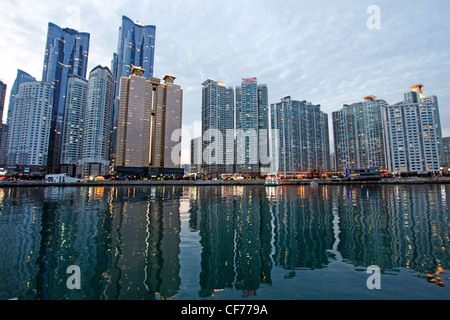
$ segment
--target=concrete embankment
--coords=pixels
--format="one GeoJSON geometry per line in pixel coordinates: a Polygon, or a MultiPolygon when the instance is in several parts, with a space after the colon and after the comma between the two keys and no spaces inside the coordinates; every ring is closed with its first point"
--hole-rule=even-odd
{"type": "MultiPolygon", "coordinates": [[[[48,183],[44,181],[0,181],[0,188],[5,187],[66,187],[64,186],[79,187],[108,186],[229,186],[264,185],[264,180],[162,180],[158,181],[152,180],[128,180],[124,181],[118,180],[90,181],[75,183],[48,183]]],[[[444,177],[438,178],[383,179],[378,181],[342,181],[320,180],[316,180],[319,185],[351,185],[358,184],[363,185],[404,184],[450,184],[450,178],[444,177]]],[[[283,180],[283,185],[307,185],[311,184],[312,180],[291,179],[293,180],[283,180]]]]}

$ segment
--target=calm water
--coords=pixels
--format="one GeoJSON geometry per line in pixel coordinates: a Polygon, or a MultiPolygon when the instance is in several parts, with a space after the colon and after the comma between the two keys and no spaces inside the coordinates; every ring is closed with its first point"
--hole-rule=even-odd
{"type": "Polygon", "coordinates": [[[384,299],[450,299],[450,224],[448,203],[450,192],[450,185],[384,186],[356,186],[285,186],[276,188],[251,186],[201,187],[156,187],[10,188],[0,189],[0,299],[181,299],[384,299]],[[66,283],[69,276],[66,269],[71,265],[79,266],[81,273],[81,290],[68,290],[66,283]],[[365,272],[370,265],[380,266],[382,272],[380,278],[381,289],[369,290],[366,283],[371,274],[365,272]]]}

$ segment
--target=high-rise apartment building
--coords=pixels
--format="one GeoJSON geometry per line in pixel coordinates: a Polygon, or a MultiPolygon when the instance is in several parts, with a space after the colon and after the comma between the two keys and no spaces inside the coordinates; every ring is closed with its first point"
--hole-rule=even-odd
{"type": "Polygon", "coordinates": [[[177,169],[183,171],[180,167],[181,161],[181,148],[182,102],[183,92],[180,86],[174,83],[175,77],[165,75],[163,84],[160,79],[154,78],[147,79],[143,76],[144,70],[139,67],[133,67],[131,76],[121,78],[116,148],[115,169],[120,174],[140,175],[140,176],[171,173],[164,169],[177,169]]]}
{"type": "Polygon", "coordinates": [[[21,84],[18,92],[15,96],[15,103],[11,117],[11,122],[9,127],[8,158],[8,164],[15,165],[24,165],[45,167],[47,164],[47,155],[51,123],[52,103],[52,85],[44,82],[27,82],[21,84]]]}
{"type": "Polygon", "coordinates": [[[395,104],[389,105],[384,108],[384,113],[383,117],[385,122],[384,128],[386,140],[387,162],[389,171],[397,174],[406,173],[415,173],[424,174],[438,172],[440,169],[440,157],[442,157],[443,149],[442,136],[438,104],[438,100],[436,96],[427,96],[423,94],[423,85],[417,85],[410,88],[412,90],[404,94],[404,100],[395,104]]]}
{"type": "Polygon", "coordinates": [[[269,142],[268,107],[268,90],[266,84],[258,84],[256,78],[243,78],[241,85],[236,87],[235,92],[236,101],[235,108],[236,145],[235,168],[236,173],[246,174],[254,176],[269,173],[270,169],[269,142]]]}
{"type": "Polygon", "coordinates": [[[108,175],[110,170],[109,149],[111,110],[112,104],[114,79],[109,67],[103,67],[99,65],[90,72],[89,76],[86,105],[83,118],[82,150],[77,170],[78,174],[85,177],[94,176],[101,176],[108,175]]]}
{"type": "MultiPolygon", "coordinates": [[[[3,145],[3,135],[4,131],[6,134],[7,130],[7,124],[4,124],[2,120],[3,116],[5,101],[7,86],[7,85],[0,80],[0,151],[2,150],[2,146],[4,150],[5,149],[3,145]]],[[[5,164],[4,162],[5,158],[0,153],[0,164],[5,164]]]]}
{"type": "Polygon", "coordinates": [[[36,78],[25,72],[19,69],[17,72],[17,75],[14,83],[11,89],[10,94],[10,98],[8,108],[7,123],[11,122],[10,118],[11,118],[14,107],[15,101],[15,97],[19,91],[19,88],[21,84],[25,82],[36,81],[36,78]]]}
{"type": "Polygon", "coordinates": [[[154,69],[155,41],[156,27],[152,25],[146,25],[138,21],[135,22],[123,15],[122,20],[122,24],[119,30],[119,36],[117,52],[114,54],[112,62],[112,71],[114,79],[114,106],[111,111],[111,134],[110,153],[115,154],[116,138],[116,133],[118,117],[119,100],[121,80],[122,77],[127,77],[131,74],[132,66],[142,67],[143,71],[143,77],[147,79],[153,77],[154,69]]]}
{"type": "Polygon", "coordinates": [[[313,170],[329,171],[330,167],[329,131],[328,126],[328,115],[320,110],[320,105],[315,105],[309,102],[292,100],[290,96],[282,99],[280,103],[271,104],[271,119],[273,156],[275,164],[274,171],[287,175],[302,172],[309,172],[313,170]]]}
{"type": "Polygon", "coordinates": [[[7,89],[7,85],[4,82],[0,80],[0,125],[2,122],[5,102],[5,98],[7,89]]]}
{"type": "MultiPolygon", "coordinates": [[[[156,158],[155,166],[162,168],[180,168],[181,162],[181,141],[182,117],[183,95],[183,91],[180,85],[174,83],[175,77],[167,75],[163,78],[163,83],[159,86],[163,88],[163,103],[162,108],[164,111],[164,120],[161,135],[165,141],[161,149],[161,154],[159,162],[156,158]]],[[[157,105],[157,109],[162,107],[157,105]]],[[[156,140],[159,135],[155,135],[156,140]]]]}
{"type": "Polygon", "coordinates": [[[450,167],[450,137],[445,137],[442,139],[443,143],[443,152],[442,161],[441,165],[444,166],[450,167]]]}
{"type": "MultiPolygon", "coordinates": [[[[76,167],[77,161],[81,159],[83,130],[83,118],[85,114],[87,97],[88,81],[85,79],[75,75],[69,75],[67,86],[66,102],[64,120],[62,135],[62,144],[61,159],[60,163],[62,167],[67,167],[71,166],[76,167]]],[[[68,170],[62,170],[66,172],[68,170]]]]}
{"type": "Polygon", "coordinates": [[[364,97],[364,101],[345,106],[340,110],[332,113],[333,125],[336,168],[337,171],[344,171],[348,168],[362,168],[370,166],[378,166],[383,169],[387,169],[385,150],[385,143],[383,133],[382,111],[386,105],[386,101],[379,99],[373,96],[364,97]]]}
{"type": "Polygon", "coordinates": [[[89,33],[79,32],[69,28],[61,28],[53,23],[49,23],[43,69],[42,81],[50,83],[53,89],[53,107],[51,119],[50,144],[49,143],[48,162],[49,170],[58,171],[60,166],[61,152],[66,100],[69,75],[74,75],[86,78],[90,37],[89,33]]]}
{"type": "Polygon", "coordinates": [[[202,136],[203,140],[200,155],[196,154],[194,158],[201,162],[203,154],[203,164],[200,162],[194,164],[201,165],[202,172],[208,175],[218,175],[224,173],[234,173],[234,91],[233,87],[227,87],[224,83],[207,79],[202,85],[202,136]]]}
{"type": "Polygon", "coordinates": [[[13,113],[15,101],[15,97],[18,93],[20,84],[31,81],[37,81],[34,77],[23,71],[19,69],[14,83],[11,89],[8,107],[6,123],[2,125],[2,137],[0,149],[0,164],[7,164],[8,140],[8,136],[9,126],[11,122],[11,118],[13,113]]]}
{"type": "Polygon", "coordinates": [[[203,167],[202,160],[202,143],[203,141],[202,136],[192,139],[191,138],[190,151],[191,149],[190,156],[190,173],[200,173],[202,170],[202,165],[203,167]]]}

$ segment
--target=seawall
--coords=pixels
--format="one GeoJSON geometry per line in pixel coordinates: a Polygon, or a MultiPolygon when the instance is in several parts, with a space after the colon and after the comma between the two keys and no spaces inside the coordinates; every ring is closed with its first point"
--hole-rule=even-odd
{"type": "MultiPolygon", "coordinates": [[[[42,181],[0,181],[0,188],[13,187],[84,187],[107,186],[227,186],[264,185],[264,180],[159,180],[129,180],[123,181],[115,180],[93,181],[65,183],[49,183],[42,181]]],[[[358,185],[409,184],[450,184],[450,177],[438,177],[440,178],[390,179],[384,179],[377,181],[343,181],[317,180],[318,185],[358,185]]],[[[283,185],[310,185],[312,180],[291,179],[283,180],[283,185]]]]}

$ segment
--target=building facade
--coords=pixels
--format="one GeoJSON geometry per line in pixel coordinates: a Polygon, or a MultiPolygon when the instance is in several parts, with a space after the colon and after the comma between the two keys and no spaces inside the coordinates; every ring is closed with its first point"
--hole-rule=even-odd
{"type": "Polygon", "coordinates": [[[439,112],[438,101],[436,96],[427,96],[423,94],[423,85],[417,85],[410,88],[412,90],[404,94],[404,100],[395,104],[386,106],[384,110],[383,118],[385,123],[384,128],[387,146],[387,162],[389,171],[398,174],[407,173],[430,174],[440,171],[441,158],[443,153],[442,133],[441,128],[439,112]]]}
{"type": "Polygon", "coordinates": [[[83,123],[83,118],[85,114],[86,108],[88,85],[88,81],[85,79],[75,75],[70,75],[68,80],[67,87],[66,101],[62,139],[61,158],[60,162],[62,167],[66,166],[76,166],[77,161],[81,159],[82,151],[83,123]]]}
{"type": "Polygon", "coordinates": [[[143,76],[147,79],[153,77],[154,69],[155,41],[156,27],[152,25],[146,25],[139,21],[134,22],[129,18],[123,15],[122,20],[122,24],[119,30],[119,36],[117,52],[114,54],[112,62],[112,71],[114,79],[114,105],[111,116],[111,134],[110,153],[115,154],[116,138],[116,133],[118,117],[119,100],[121,80],[122,77],[127,77],[131,74],[132,66],[142,67],[144,71],[143,76]]]}
{"type": "Polygon", "coordinates": [[[51,119],[53,90],[51,84],[43,82],[27,82],[21,84],[18,92],[15,97],[15,103],[9,128],[8,143],[8,164],[13,165],[24,165],[45,167],[47,164],[47,156],[51,124],[51,119]]]}
{"type": "Polygon", "coordinates": [[[19,69],[17,72],[16,78],[10,92],[10,97],[8,106],[7,123],[9,123],[11,118],[14,107],[15,101],[15,97],[17,94],[19,90],[19,86],[23,83],[25,82],[36,81],[36,78],[27,73],[26,72],[19,69]]]}
{"type": "Polygon", "coordinates": [[[269,173],[271,166],[269,152],[269,135],[268,112],[268,90],[266,84],[257,84],[257,78],[243,78],[241,85],[236,87],[235,92],[236,103],[235,106],[236,150],[235,157],[235,173],[246,174],[256,176],[269,173]]]}
{"type": "Polygon", "coordinates": [[[334,137],[334,143],[336,167],[336,171],[344,171],[348,168],[362,168],[370,166],[378,166],[383,169],[387,169],[385,149],[385,139],[383,133],[383,126],[382,115],[383,109],[387,106],[386,101],[379,99],[373,96],[364,97],[364,101],[345,106],[340,110],[332,113],[334,137]]]}
{"type": "Polygon", "coordinates": [[[315,105],[309,102],[292,100],[290,96],[281,99],[281,103],[271,104],[271,110],[272,146],[273,149],[272,154],[275,163],[273,171],[286,174],[291,173],[309,172],[313,170],[326,171],[330,170],[330,154],[328,120],[328,115],[320,110],[320,105],[315,105]]]}
{"type": "MultiPolygon", "coordinates": [[[[234,173],[234,91],[233,87],[227,87],[224,83],[208,79],[202,83],[202,147],[199,155],[195,153],[195,161],[201,161],[194,164],[198,165],[202,165],[202,172],[208,175],[218,175],[224,173],[234,173]],[[201,162],[203,157],[203,163],[201,162]]],[[[194,152],[199,152],[194,148],[194,152]]]]}
{"type": "Polygon", "coordinates": [[[87,95],[87,102],[83,118],[82,151],[77,171],[78,175],[86,177],[93,176],[101,176],[108,175],[110,170],[109,148],[111,113],[114,81],[112,73],[108,67],[103,67],[99,65],[90,72],[89,77],[87,95]]]}
{"type": "Polygon", "coordinates": [[[202,136],[190,140],[190,173],[201,173],[203,164],[202,163],[202,143],[203,141],[202,136]]]}
{"type": "Polygon", "coordinates": [[[11,88],[9,101],[7,115],[6,124],[2,124],[2,138],[0,148],[0,164],[7,164],[8,141],[9,123],[10,125],[14,107],[15,101],[15,97],[18,93],[20,84],[31,81],[37,81],[34,77],[23,71],[19,69],[14,83],[11,88]]]}
{"type": "Polygon", "coordinates": [[[0,124],[3,123],[3,116],[5,101],[6,93],[7,89],[7,85],[3,82],[0,79],[0,124]]]}
{"type": "Polygon", "coordinates": [[[441,165],[444,166],[450,167],[450,137],[445,137],[442,139],[443,143],[443,154],[442,161],[441,165]]]}
{"type": "Polygon", "coordinates": [[[66,96],[68,85],[69,75],[75,75],[86,79],[88,60],[90,33],[81,32],[68,28],[61,28],[53,23],[49,23],[43,69],[42,81],[50,83],[53,89],[53,107],[51,121],[50,141],[48,155],[48,166],[51,171],[60,171],[60,165],[62,142],[62,134],[64,123],[66,100],[66,96]]]}
{"type": "Polygon", "coordinates": [[[134,67],[130,76],[121,79],[115,162],[115,170],[119,173],[127,173],[144,176],[155,172],[159,173],[164,171],[158,170],[149,170],[150,168],[167,169],[179,169],[181,162],[181,135],[182,113],[182,102],[183,92],[180,86],[174,83],[175,76],[165,76],[162,84],[160,79],[154,78],[147,79],[143,76],[144,70],[138,67],[134,67]]]}
{"type": "MultiPolygon", "coordinates": [[[[4,124],[2,118],[3,120],[3,116],[5,101],[6,93],[7,89],[7,85],[1,81],[0,82],[0,152],[2,149],[5,150],[3,136],[5,132],[7,136],[7,124],[4,124]]],[[[6,159],[0,153],[0,165],[5,164],[4,160],[6,159]]]]}

